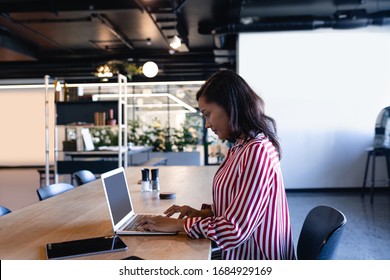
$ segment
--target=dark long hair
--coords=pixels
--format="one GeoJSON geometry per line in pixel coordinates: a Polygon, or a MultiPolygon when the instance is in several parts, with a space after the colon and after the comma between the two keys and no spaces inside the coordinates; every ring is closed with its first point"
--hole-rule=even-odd
{"type": "Polygon", "coordinates": [[[243,78],[233,71],[227,70],[223,70],[215,73],[205,82],[195,96],[198,101],[200,97],[204,97],[207,103],[215,103],[223,107],[226,111],[230,119],[230,125],[231,133],[229,141],[233,142],[238,138],[243,135],[245,140],[249,140],[254,138],[260,133],[264,133],[273,144],[278,152],[280,158],[281,154],[280,144],[277,139],[275,121],[264,113],[264,102],[262,98],[256,94],[243,78]]]}

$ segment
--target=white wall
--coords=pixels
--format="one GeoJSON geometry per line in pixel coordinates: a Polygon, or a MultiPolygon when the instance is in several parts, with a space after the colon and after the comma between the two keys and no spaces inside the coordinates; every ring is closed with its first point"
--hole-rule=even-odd
{"type": "MultiPolygon", "coordinates": [[[[0,87],[0,116],[1,122],[0,145],[0,166],[41,165],[45,165],[45,93],[44,86],[37,88],[23,88],[9,89],[0,87]]],[[[54,159],[53,149],[54,145],[54,104],[53,95],[51,91],[50,98],[50,113],[51,142],[49,146],[51,148],[50,157],[52,163],[54,159]]]]}
{"type": "MultiPolygon", "coordinates": [[[[373,143],[375,121],[380,110],[390,104],[390,34],[366,29],[350,31],[335,31],[327,30],[303,32],[257,33],[243,34],[239,35],[238,54],[238,71],[264,99],[266,104],[266,113],[276,119],[283,152],[282,164],[286,188],[356,187],[362,185],[366,156],[365,149],[373,143]]],[[[376,178],[385,178],[384,167],[386,163],[378,161],[379,172],[376,178]]]]}

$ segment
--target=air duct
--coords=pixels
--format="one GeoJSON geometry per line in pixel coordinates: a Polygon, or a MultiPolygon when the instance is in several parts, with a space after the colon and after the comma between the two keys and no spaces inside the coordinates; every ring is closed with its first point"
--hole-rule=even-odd
{"type": "Polygon", "coordinates": [[[254,32],[266,32],[289,31],[293,31],[312,30],[322,28],[345,29],[363,28],[372,25],[382,26],[386,25],[390,25],[390,11],[386,11],[369,15],[365,10],[349,10],[347,11],[338,11],[331,17],[308,17],[310,16],[297,17],[263,18],[259,21],[248,24],[230,24],[213,29],[212,33],[214,37],[214,43],[217,48],[223,48],[225,45],[228,37],[239,33],[254,32]]]}

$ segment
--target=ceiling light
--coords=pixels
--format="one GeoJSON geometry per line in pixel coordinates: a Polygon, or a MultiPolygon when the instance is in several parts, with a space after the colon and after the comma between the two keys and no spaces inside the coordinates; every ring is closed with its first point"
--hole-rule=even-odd
{"type": "Polygon", "coordinates": [[[157,64],[151,61],[147,61],[143,66],[143,73],[146,77],[151,78],[155,77],[156,76],[158,72],[158,68],[157,64]]]}
{"type": "Polygon", "coordinates": [[[244,17],[240,19],[240,22],[245,25],[253,24],[254,21],[252,17],[244,17]]]}
{"type": "Polygon", "coordinates": [[[55,91],[59,91],[57,92],[61,91],[62,86],[60,82],[61,81],[55,80],[54,83],[55,91]]]}
{"type": "MultiPolygon", "coordinates": [[[[173,95],[168,93],[152,93],[150,94],[128,94],[127,98],[142,98],[149,97],[153,98],[160,97],[167,97],[171,100],[175,102],[175,103],[162,104],[162,106],[171,106],[176,107],[180,105],[185,108],[184,109],[186,113],[187,112],[196,113],[198,111],[190,105],[173,95]]],[[[93,94],[91,98],[95,101],[114,100],[118,98],[119,94],[114,93],[110,93],[106,94],[102,93],[104,94],[93,94]]],[[[151,105],[143,104],[142,107],[150,106],[151,105]]]]}
{"type": "Polygon", "coordinates": [[[181,45],[181,39],[176,35],[174,35],[171,40],[170,42],[170,46],[174,49],[178,49],[181,45]]]}

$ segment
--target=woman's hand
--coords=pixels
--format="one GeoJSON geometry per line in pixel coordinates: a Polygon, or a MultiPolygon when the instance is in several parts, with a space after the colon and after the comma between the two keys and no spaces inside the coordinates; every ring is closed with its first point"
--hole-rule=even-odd
{"type": "Polygon", "coordinates": [[[203,217],[201,218],[209,217],[213,215],[212,211],[208,209],[204,210],[197,210],[187,205],[181,206],[174,205],[170,207],[163,213],[168,217],[170,217],[176,213],[180,213],[178,217],[178,219],[182,219],[186,217],[203,217]]]}
{"type": "Polygon", "coordinates": [[[147,217],[143,218],[140,222],[140,224],[145,230],[156,231],[167,232],[171,232],[184,231],[184,225],[183,227],[184,221],[181,219],[177,219],[161,216],[156,216],[152,217],[147,217]]]}
{"type": "Polygon", "coordinates": [[[199,217],[200,213],[200,211],[186,205],[182,206],[173,205],[167,209],[164,213],[168,217],[170,217],[176,213],[180,213],[178,217],[178,219],[182,219],[186,217],[199,217]]]}

